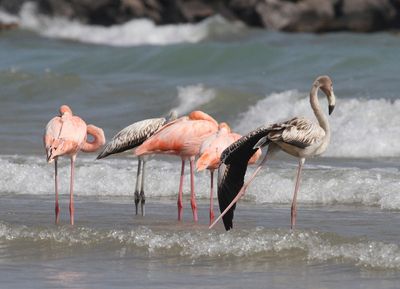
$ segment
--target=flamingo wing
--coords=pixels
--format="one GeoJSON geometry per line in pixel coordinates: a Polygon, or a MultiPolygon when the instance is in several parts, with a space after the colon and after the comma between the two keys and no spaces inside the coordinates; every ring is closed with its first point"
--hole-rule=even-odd
{"type": "Polygon", "coordinates": [[[303,149],[314,144],[319,142],[323,139],[325,135],[325,131],[317,124],[305,118],[296,117],[292,119],[285,122],[273,125],[275,129],[268,134],[268,137],[271,141],[276,142],[282,141],[283,142],[303,149]]]}
{"type": "Polygon", "coordinates": [[[136,122],[123,129],[115,135],[112,139],[103,149],[97,157],[97,159],[101,159],[113,154],[119,153],[136,147],[143,143],[147,139],[160,129],[166,122],[166,118],[155,118],[151,119],[148,119],[136,122]]]}
{"type": "MultiPolygon", "coordinates": [[[[247,169],[247,165],[251,157],[259,148],[255,148],[256,144],[272,130],[271,126],[263,126],[242,137],[224,150],[221,156],[221,161],[222,163],[219,169],[220,178],[218,182],[218,198],[220,210],[222,213],[237,195],[244,183],[244,177],[247,169]]],[[[236,205],[233,205],[223,217],[223,221],[226,231],[232,228],[232,222],[236,205]]],[[[265,144],[265,145],[269,143],[268,138],[265,144]]]]}

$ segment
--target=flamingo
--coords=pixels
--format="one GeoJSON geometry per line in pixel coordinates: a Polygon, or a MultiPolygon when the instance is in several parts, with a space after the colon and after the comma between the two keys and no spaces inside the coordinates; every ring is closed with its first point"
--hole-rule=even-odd
{"type": "Polygon", "coordinates": [[[47,162],[50,163],[54,161],[55,167],[55,223],[58,224],[60,211],[58,200],[58,170],[57,165],[58,157],[66,155],[70,157],[71,163],[70,188],[70,205],[69,203],[70,221],[72,226],[74,223],[74,203],[73,196],[74,174],[74,167],[76,158],[79,151],[88,152],[94,152],[100,148],[105,142],[105,138],[103,130],[93,125],[87,125],[80,117],[73,115],[72,110],[66,105],[62,105],[59,110],[60,115],[53,118],[47,124],[43,138],[47,157],[47,162]],[[93,136],[93,140],[88,142],[87,138],[88,134],[93,136]]]}
{"type": "MultiPolygon", "coordinates": [[[[117,133],[112,139],[102,150],[97,157],[97,159],[101,159],[113,154],[119,153],[131,149],[135,148],[140,145],[157,131],[164,125],[176,119],[177,115],[176,111],[172,111],[167,118],[155,118],[142,120],[134,123],[126,127],[117,133]]],[[[144,177],[146,158],[139,156],[138,161],[137,177],[134,197],[135,195],[135,206],[136,216],[138,213],[138,204],[141,203],[141,213],[143,217],[145,214],[145,208],[144,177]]]]}
{"type": "Polygon", "coordinates": [[[247,188],[255,177],[267,159],[276,151],[281,150],[290,155],[297,157],[299,161],[291,208],[291,229],[293,230],[296,224],[297,208],[296,200],[300,184],[302,170],[306,158],[320,155],[325,151],[330,141],[331,132],[328,120],[321,108],[318,99],[318,90],[321,89],[327,97],[329,106],[328,107],[329,115],[333,112],[335,105],[335,97],[333,89],[332,81],[329,76],[324,75],[316,78],[312,86],[310,93],[310,104],[318,123],[302,117],[296,117],[284,122],[261,126],[240,139],[228,147],[221,156],[221,164],[220,169],[223,176],[221,181],[218,186],[218,197],[221,214],[209,228],[212,228],[222,217],[226,231],[230,230],[232,226],[233,215],[236,203],[244,194],[247,188]],[[268,149],[264,158],[246,184],[243,185],[247,166],[247,162],[257,149],[268,145],[268,149]]]}
{"type": "Polygon", "coordinates": [[[183,206],[182,202],[183,194],[183,184],[185,160],[190,159],[191,200],[191,205],[194,221],[198,222],[197,210],[197,206],[195,198],[194,185],[194,160],[196,155],[198,155],[201,143],[210,135],[218,130],[218,123],[209,115],[201,111],[193,111],[187,116],[182,117],[164,126],[135,150],[136,156],[141,156],[151,154],[161,154],[176,155],[181,157],[181,171],[177,205],[178,207],[178,220],[182,220],[183,206]]]}
{"type": "MultiPolygon", "coordinates": [[[[205,139],[202,144],[200,148],[199,158],[196,163],[197,171],[201,171],[207,168],[210,172],[210,177],[211,181],[210,188],[210,210],[209,208],[210,225],[214,219],[213,202],[213,198],[214,186],[213,182],[214,176],[214,171],[218,168],[220,161],[221,152],[231,144],[241,138],[241,135],[232,132],[228,124],[224,122],[219,124],[219,130],[205,139]]],[[[257,161],[261,154],[260,148],[253,156],[249,161],[249,164],[253,164],[257,161]]]]}

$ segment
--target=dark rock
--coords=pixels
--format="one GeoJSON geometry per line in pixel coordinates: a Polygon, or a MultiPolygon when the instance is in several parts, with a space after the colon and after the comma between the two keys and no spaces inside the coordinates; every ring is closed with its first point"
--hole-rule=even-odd
{"type": "Polygon", "coordinates": [[[229,1],[228,6],[231,11],[235,14],[237,18],[246,23],[250,26],[254,26],[259,27],[264,26],[263,23],[261,16],[256,10],[256,6],[259,1],[260,0],[231,0],[233,1],[229,1]]]}
{"type": "Polygon", "coordinates": [[[374,31],[399,27],[399,16],[400,6],[399,1],[383,0],[301,0],[295,1],[273,0],[265,0],[257,2],[256,10],[260,15],[264,26],[270,29],[297,32],[351,31],[364,32],[374,31]],[[396,9],[395,1],[398,4],[396,9]]]}
{"type": "Polygon", "coordinates": [[[14,29],[18,28],[18,24],[16,23],[1,23],[0,21],[0,31],[14,29]]]}
{"type": "Polygon", "coordinates": [[[398,20],[399,12],[393,4],[396,1],[384,0],[344,0],[342,4],[342,17],[339,17],[337,21],[341,24],[341,29],[364,32],[375,31],[386,29],[390,28],[391,24],[398,20]]]}
{"type": "MultiPolygon", "coordinates": [[[[269,29],[296,32],[300,31],[305,32],[349,31],[366,32],[400,28],[400,0],[29,0],[37,3],[40,13],[52,16],[60,16],[77,20],[83,23],[107,26],[126,22],[136,18],[147,18],[153,20],[158,25],[193,22],[197,22],[214,15],[219,14],[230,20],[240,20],[251,26],[265,27],[269,29]]],[[[0,0],[0,9],[16,14],[26,0],[0,0]]]]}

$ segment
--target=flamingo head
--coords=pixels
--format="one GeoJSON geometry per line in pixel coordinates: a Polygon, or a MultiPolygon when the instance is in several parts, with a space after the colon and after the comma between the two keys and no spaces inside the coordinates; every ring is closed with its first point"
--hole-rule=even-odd
{"type": "Polygon", "coordinates": [[[63,154],[64,154],[65,150],[64,149],[64,140],[60,139],[55,139],[50,146],[46,147],[47,162],[50,163],[51,163],[59,156],[63,154]]]}
{"type": "Polygon", "coordinates": [[[73,114],[72,111],[68,105],[62,105],[59,110],[60,116],[65,115],[63,114],[68,113],[72,115],[73,114]]]}
{"type": "Polygon", "coordinates": [[[329,109],[329,115],[333,112],[335,105],[335,97],[333,89],[333,83],[330,77],[326,75],[322,75],[324,76],[319,76],[314,83],[314,85],[321,89],[327,97],[328,101],[329,109]]]}

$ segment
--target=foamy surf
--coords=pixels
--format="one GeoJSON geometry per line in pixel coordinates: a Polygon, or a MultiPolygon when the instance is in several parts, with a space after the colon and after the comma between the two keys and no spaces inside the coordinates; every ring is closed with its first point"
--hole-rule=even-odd
{"type": "Polygon", "coordinates": [[[195,260],[199,258],[233,257],[244,258],[265,258],[269,257],[276,258],[288,258],[302,262],[325,262],[330,260],[343,263],[350,263],[354,265],[379,269],[400,269],[400,247],[396,244],[374,241],[357,238],[345,238],[333,233],[323,233],[308,230],[291,233],[286,230],[272,230],[260,228],[245,230],[237,230],[226,233],[204,230],[188,231],[184,230],[172,231],[152,229],[146,226],[140,226],[134,229],[118,230],[96,229],[85,227],[35,228],[22,225],[12,225],[0,221],[0,240],[12,244],[12,242],[45,242],[56,248],[68,246],[70,247],[85,246],[95,247],[107,244],[107,247],[116,250],[122,249],[125,253],[130,250],[143,249],[151,256],[174,254],[195,260]]]}
{"type": "Polygon", "coordinates": [[[244,25],[238,22],[232,23],[219,16],[212,17],[197,24],[190,24],[168,25],[158,26],[150,20],[146,19],[140,19],[132,20],[123,24],[107,27],[83,24],[79,22],[60,17],[49,17],[38,13],[35,4],[29,2],[24,4],[18,16],[10,15],[4,12],[0,12],[0,21],[10,21],[18,23],[22,28],[34,31],[45,37],[74,40],[86,43],[119,46],[158,45],[164,45],[182,43],[196,43],[208,39],[224,37],[228,35],[234,35],[239,33],[244,29],[244,25]]]}
{"type": "MultiPolygon", "coordinates": [[[[400,128],[398,125],[400,118],[399,112],[400,108],[400,101],[396,100],[394,101],[386,99],[373,99],[341,98],[337,96],[337,103],[334,111],[329,118],[331,129],[331,142],[323,156],[340,157],[364,158],[381,157],[396,157],[400,156],[400,146],[396,145],[400,140],[400,128]]],[[[268,95],[253,106],[249,107],[247,111],[241,114],[235,128],[238,132],[245,133],[256,128],[261,125],[286,120],[296,116],[304,116],[314,120],[315,118],[309,103],[308,94],[294,90],[281,92],[268,95]]],[[[321,96],[320,99],[321,106],[327,114],[327,103],[325,98],[321,96]]]]}
{"type": "MultiPolygon", "coordinates": [[[[366,206],[377,206],[383,209],[400,209],[400,185],[398,181],[398,168],[367,168],[331,166],[310,166],[306,165],[300,191],[297,202],[305,204],[344,204],[348,205],[359,204],[366,206]]],[[[75,194],[82,196],[133,196],[136,179],[137,159],[130,157],[97,161],[86,156],[80,155],[76,163],[75,194]]],[[[0,164],[3,169],[0,179],[0,195],[5,193],[10,194],[54,195],[54,166],[46,163],[44,158],[32,157],[0,157],[0,164]]],[[[261,204],[268,203],[275,204],[290,204],[292,197],[296,167],[291,163],[276,165],[276,163],[262,171],[248,190],[243,200],[261,204]]],[[[180,162],[173,158],[162,160],[153,159],[148,161],[146,169],[146,182],[145,191],[149,200],[153,197],[160,197],[176,199],[178,188],[180,172],[180,162]]],[[[196,194],[199,199],[207,199],[209,195],[209,172],[195,174],[196,194]]],[[[69,194],[69,160],[64,158],[59,160],[60,194],[69,194]]],[[[184,195],[190,195],[188,169],[186,175],[184,183],[184,195]]],[[[256,166],[250,166],[248,175],[253,172],[256,166]]]]}
{"type": "Polygon", "coordinates": [[[197,109],[201,106],[213,100],[216,96],[216,91],[210,88],[206,88],[203,84],[196,84],[198,85],[183,86],[177,87],[178,93],[179,105],[173,109],[177,111],[178,115],[182,115],[186,114],[195,109],[197,109]]]}

